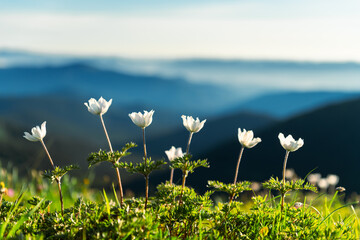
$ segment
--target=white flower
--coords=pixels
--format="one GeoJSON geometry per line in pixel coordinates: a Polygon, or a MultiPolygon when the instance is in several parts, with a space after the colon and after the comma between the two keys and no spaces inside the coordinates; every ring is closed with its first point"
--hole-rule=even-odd
{"type": "Polygon", "coordinates": [[[256,192],[260,190],[262,186],[260,183],[256,182],[252,182],[251,185],[251,187],[250,188],[254,191],[256,192]]]}
{"type": "Polygon", "coordinates": [[[318,184],[319,188],[324,190],[328,188],[329,186],[329,184],[326,178],[321,178],[318,182],[318,184]]]}
{"type": "Polygon", "coordinates": [[[299,209],[299,208],[303,207],[304,204],[300,202],[295,202],[293,206],[294,206],[295,209],[299,209]]]}
{"type": "Polygon", "coordinates": [[[242,146],[246,147],[247,148],[251,148],[258,144],[262,140],[259,138],[254,138],[254,136],[253,131],[246,131],[246,129],[245,129],[242,131],[240,127],[238,130],[238,139],[242,146]]]}
{"type": "Polygon", "coordinates": [[[333,185],[334,186],[338,184],[339,180],[339,176],[338,176],[334,174],[329,174],[326,179],[329,184],[329,185],[333,185]]]}
{"type": "Polygon", "coordinates": [[[203,127],[205,122],[206,122],[206,119],[200,122],[199,118],[196,118],[196,121],[192,116],[188,116],[182,115],[181,117],[183,120],[183,124],[188,131],[192,133],[196,133],[200,131],[203,127]]]}
{"type": "Polygon", "coordinates": [[[32,134],[27,133],[29,132],[24,132],[24,136],[23,137],[30,141],[41,141],[46,135],[46,121],[45,121],[41,124],[41,128],[38,126],[32,128],[31,131],[32,134]]]}
{"type": "Polygon", "coordinates": [[[96,99],[92,98],[88,100],[88,103],[84,103],[86,107],[87,107],[89,112],[95,115],[101,115],[105,114],[112,103],[112,99],[111,99],[108,101],[107,101],[102,97],[100,97],[100,98],[97,102],[96,99]]]}
{"type": "Polygon", "coordinates": [[[293,135],[289,135],[285,138],[283,134],[284,133],[279,133],[278,137],[283,148],[287,151],[288,151],[292,152],[297,150],[301,147],[302,147],[304,143],[303,139],[299,138],[296,142],[294,139],[292,136],[293,135]]]}
{"type": "Polygon", "coordinates": [[[165,151],[166,154],[170,162],[171,161],[172,161],[177,158],[183,157],[184,153],[183,155],[182,149],[181,147],[177,148],[176,149],[173,145],[169,150],[165,151]]]}
{"type": "Polygon", "coordinates": [[[152,117],[154,113],[154,110],[149,111],[151,112],[146,111],[145,110],[143,115],[141,112],[135,113],[137,112],[132,112],[129,116],[135,125],[140,126],[138,127],[144,128],[148,127],[152,122],[152,117]]]}
{"type": "Polygon", "coordinates": [[[313,174],[309,174],[307,178],[310,183],[314,185],[318,183],[318,182],[321,178],[321,174],[319,173],[311,173],[313,174]]]}
{"type": "Polygon", "coordinates": [[[285,177],[288,179],[292,179],[291,180],[296,177],[296,173],[295,173],[294,169],[286,169],[285,173],[285,177]]]}

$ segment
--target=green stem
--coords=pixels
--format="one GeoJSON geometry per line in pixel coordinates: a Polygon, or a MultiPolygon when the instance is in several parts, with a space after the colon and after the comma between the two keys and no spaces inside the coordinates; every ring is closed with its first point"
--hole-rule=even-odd
{"type": "MultiPolygon", "coordinates": [[[[120,173],[118,168],[116,168],[116,172],[119,186],[120,194],[120,204],[122,208],[123,202],[123,191],[121,179],[120,173]]],[[[100,115],[101,122],[107,139],[109,147],[111,152],[113,152],[113,150],[111,142],[105,125],[102,115],[100,115]]]]}

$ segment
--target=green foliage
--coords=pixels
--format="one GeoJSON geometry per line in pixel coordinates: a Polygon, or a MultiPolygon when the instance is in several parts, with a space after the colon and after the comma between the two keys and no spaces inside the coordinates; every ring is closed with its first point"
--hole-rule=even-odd
{"type": "Polygon", "coordinates": [[[131,162],[119,162],[115,164],[115,167],[122,168],[126,169],[128,172],[133,173],[138,173],[143,175],[148,176],[152,171],[160,169],[162,165],[164,165],[167,163],[163,160],[155,161],[151,160],[151,158],[147,158],[146,161],[140,163],[136,163],[134,164],[131,162]]]}
{"type": "Polygon", "coordinates": [[[31,200],[30,198],[27,202],[31,205],[35,206],[39,204],[41,202],[40,208],[43,210],[44,210],[49,207],[52,202],[53,201],[47,200],[46,200],[43,198],[37,196],[33,196],[31,200]]]}
{"type": "Polygon", "coordinates": [[[72,170],[79,169],[79,166],[77,165],[70,165],[68,166],[62,167],[56,166],[54,170],[46,171],[43,174],[44,177],[50,179],[52,183],[54,180],[59,181],[60,181],[63,176],[68,172],[72,170]]]}
{"type": "Polygon", "coordinates": [[[305,184],[305,180],[301,179],[294,181],[286,181],[285,184],[277,178],[275,180],[272,176],[269,180],[264,183],[263,182],[263,187],[268,189],[275,190],[276,190],[283,194],[289,192],[289,191],[302,190],[308,190],[313,192],[317,192],[317,188],[311,184],[307,182],[305,184]]]}
{"type": "Polygon", "coordinates": [[[193,173],[196,168],[200,167],[204,167],[209,168],[210,166],[208,162],[207,163],[207,159],[194,161],[190,161],[192,157],[193,156],[189,154],[185,154],[183,157],[174,159],[171,163],[170,167],[176,169],[180,169],[184,172],[189,173],[187,172],[193,173]]]}
{"type": "MultiPolygon", "coordinates": [[[[278,191],[281,195],[292,191],[283,207],[276,201],[280,197],[261,192],[256,196],[249,197],[255,192],[243,194],[248,198],[242,198],[243,202],[215,203],[210,197],[216,191],[221,191],[237,197],[244,191],[251,191],[250,182],[245,181],[234,184],[227,184],[217,181],[209,181],[208,186],[214,189],[203,194],[198,194],[193,188],[166,183],[158,185],[156,194],[147,201],[142,198],[124,198],[124,203],[120,205],[114,186],[111,192],[92,190],[83,182],[65,175],[67,171],[75,169],[75,165],[62,168],[57,167],[52,171],[45,172],[44,176],[53,180],[62,181],[65,210],[60,215],[57,198],[58,194],[41,176],[39,172],[33,171],[31,181],[22,180],[10,171],[4,177],[0,176],[6,187],[18,193],[15,199],[3,193],[0,203],[0,239],[141,239],[210,239],[243,239],[260,240],[307,239],[311,240],[344,239],[360,239],[359,209],[354,207],[358,202],[345,203],[337,191],[328,199],[329,195],[309,193],[303,194],[302,190],[318,191],[314,186],[302,180],[283,182],[274,177],[262,184],[265,188],[278,191]],[[28,191],[19,191],[23,185],[28,187],[28,191]]],[[[136,164],[118,161],[124,156],[129,155],[128,151],[135,144],[127,144],[120,152],[112,153],[101,151],[90,156],[89,166],[104,161],[110,161],[115,168],[124,168],[132,173],[139,173],[146,176],[163,165],[164,161],[152,161],[150,158],[141,163],[136,164]]],[[[184,177],[198,167],[209,167],[206,160],[191,161],[191,154],[171,162],[171,167],[181,169],[184,177]]],[[[91,182],[91,177],[86,181],[91,182]]]]}
{"type": "MultiPolygon", "coordinates": [[[[340,197],[335,194],[328,200],[326,195],[322,195],[318,198],[314,195],[307,195],[308,201],[304,199],[304,207],[297,208],[293,207],[293,202],[301,200],[296,197],[291,203],[285,204],[283,212],[280,211],[278,205],[267,195],[260,195],[252,197],[246,204],[251,203],[251,209],[246,209],[245,205],[239,202],[214,204],[210,197],[213,191],[209,191],[202,195],[196,193],[193,188],[179,186],[174,184],[163,183],[159,185],[155,196],[151,198],[146,211],[143,198],[127,198],[121,208],[112,194],[103,192],[103,198],[97,201],[91,201],[81,197],[77,198],[65,210],[63,215],[59,214],[48,199],[36,196],[25,199],[26,194],[21,193],[15,201],[3,201],[0,207],[0,239],[136,239],[266,239],[270,240],[295,239],[319,239],[323,240],[332,239],[358,239],[360,227],[356,213],[351,208],[354,203],[343,204],[340,197]],[[314,210],[314,203],[318,209],[324,208],[318,213],[314,210]],[[182,204],[179,204],[179,198],[182,193],[182,204]]],[[[210,184],[222,190],[230,189],[231,184],[224,184],[214,181],[210,184]]],[[[248,182],[238,183],[245,191],[249,189],[248,182]]],[[[64,189],[69,182],[64,180],[64,189]]]]}
{"type": "Polygon", "coordinates": [[[89,156],[87,160],[89,164],[89,168],[101,162],[109,162],[113,164],[116,168],[116,164],[120,161],[120,159],[131,154],[131,153],[127,151],[138,146],[134,143],[133,142],[129,143],[126,143],[126,144],[122,149],[121,151],[107,152],[103,150],[99,150],[98,152],[92,153],[89,156]]]}
{"type": "Polygon", "coordinates": [[[212,187],[215,191],[218,191],[225,192],[229,194],[229,196],[234,196],[236,199],[242,192],[247,191],[251,191],[252,189],[250,188],[251,184],[251,183],[247,181],[239,182],[235,183],[237,184],[227,184],[217,181],[208,181],[208,187],[212,187]]]}

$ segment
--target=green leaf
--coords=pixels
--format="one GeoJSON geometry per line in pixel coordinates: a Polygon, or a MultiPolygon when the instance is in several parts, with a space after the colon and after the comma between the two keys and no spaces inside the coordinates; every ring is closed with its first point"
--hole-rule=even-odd
{"type": "Polygon", "coordinates": [[[237,196],[244,191],[251,191],[252,189],[250,188],[251,184],[251,183],[247,181],[239,182],[235,183],[237,184],[226,184],[222,182],[218,181],[208,181],[208,187],[212,187],[215,191],[219,191],[228,193],[230,196],[234,194],[235,197],[239,197],[237,196]]]}
{"type": "Polygon", "coordinates": [[[68,172],[72,170],[79,169],[79,166],[77,165],[70,165],[68,166],[62,167],[56,166],[54,170],[48,170],[43,173],[43,177],[50,179],[52,183],[54,180],[59,181],[60,181],[63,176],[68,172]]]}
{"type": "Polygon", "coordinates": [[[131,154],[128,150],[137,146],[135,143],[131,142],[132,143],[127,143],[122,149],[121,151],[109,152],[103,151],[105,150],[100,150],[97,152],[91,153],[88,158],[87,160],[89,165],[89,168],[93,166],[98,163],[103,162],[109,162],[115,165],[120,161],[120,159],[131,154]]]}

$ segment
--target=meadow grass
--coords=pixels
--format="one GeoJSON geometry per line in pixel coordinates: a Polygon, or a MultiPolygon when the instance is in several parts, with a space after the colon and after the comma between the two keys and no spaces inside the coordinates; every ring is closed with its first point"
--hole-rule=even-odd
{"type": "Polygon", "coordinates": [[[40,172],[32,171],[32,181],[18,177],[16,168],[10,167],[7,169],[1,168],[2,173],[6,173],[0,180],[4,181],[7,187],[15,191],[14,197],[4,196],[0,208],[0,239],[359,239],[360,233],[359,210],[354,202],[344,200],[345,193],[336,192],[332,194],[304,192],[300,190],[287,193],[283,211],[281,211],[281,196],[277,191],[263,190],[256,192],[251,190],[239,195],[238,199],[230,202],[225,197],[220,202],[212,190],[202,195],[197,194],[192,188],[166,183],[160,184],[155,195],[150,197],[145,210],[145,198],[125,198],[122,208],[115,190],[107,192],[96,189],[92,189],[82,181],[65,175],[62,181],[64,204],[64,215],[61,214],[58,192],[49,182],[42,178],[40,172]],[[181,204],[178,203],[182,195],[181,204]]]}

